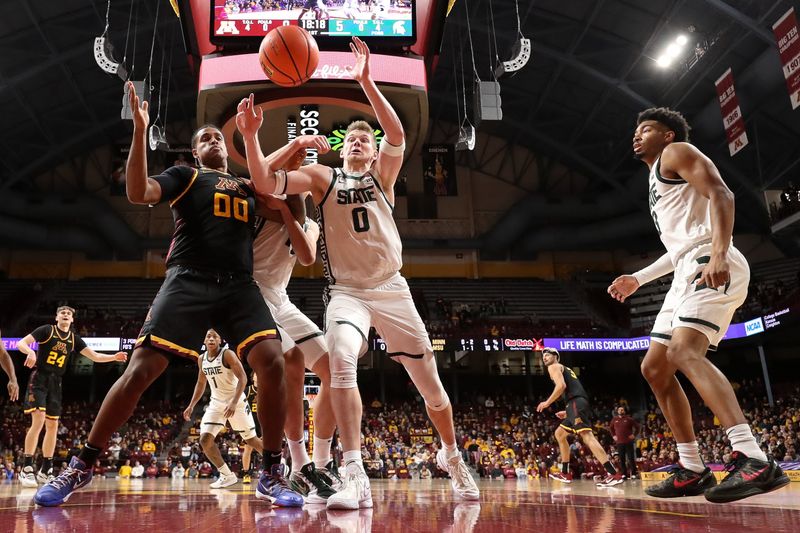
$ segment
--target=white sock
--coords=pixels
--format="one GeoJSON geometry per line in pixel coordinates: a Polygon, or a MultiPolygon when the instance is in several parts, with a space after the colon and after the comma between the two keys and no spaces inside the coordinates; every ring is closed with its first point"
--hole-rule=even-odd
{"type": "Polygon", "coordinates": [[[217,469],[221,473],[219,474],[226,476],[230,476],[232,473],[227,464],[223,464],[222,466],[217,469]]]}
{"type": "Polygon", "coordinates": [[[304,439],[297,441],[292,440],[287,437],[287,440],[290,452],[292,463],[292,471],[297,472],[305,465],[311,462],[307,452],[304,439]]]}
{"type": "Polygon", "coordinates": [[[456,443],[448,444],[443,441],[442,440],[442,444],[445,451],[447,459],[450,459],[454,457],[459,455],[458,449],[456,443]]]}
{"type": "Polygon", "coordinates": [[[748,457],[767,462],[766,454],[761,450],[752,434],[750,426],[745,423],[727,428],[726,433],[734,451],[739,451],[748,457]]]}
{"type": "Polygon", "coordinates": [[[363,471],[363,461],[360,449],[352,451],[345,451],[343,454],[343,462],[345,466],[349,465],[351,463],[356,463],[363,471]]]}
{"type": "Polygon", "coordinates": [[[679,458],[681,465],[685,468],[696,473],[700,473],[704,471],[706,467],[701,458],[699,452],[699,447],[697,441],[693,441],[688,443],[677,443],[679,458]]]}
{"type": "Polygon", "coordinates": [[[331,460],[331,449],[332,437],[327,439],[314,436],[313,439],[313,460],[316,468],[325,468],[331,460]]]}

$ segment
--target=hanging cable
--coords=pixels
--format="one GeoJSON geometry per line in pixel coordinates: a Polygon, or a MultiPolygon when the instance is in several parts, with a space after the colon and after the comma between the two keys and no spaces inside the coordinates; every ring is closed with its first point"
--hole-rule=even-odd
{"type": "Polygon", "coordinates": [[[150,93],[153,89],[152,82],[152,65],[154,54],[154,48],[158,26],[158,20],[159,10],[161,2],[160,1],[156,3],[156,8],[151,46],[149,62],[148,71],[144,79],[149,81],[150,85],[150,93]]]}
{"type": "MultiPolygon", "coordinates": [[[[127,58],[129,39],[130,35],[131,23],[133,19],[133,10],[135,2],[132,1],[130,7],[128,25],[126,34],[126,38],[122,64],[123,63],[127,68],[127,58]]],[[[135,49],[135,40],[134,41],[134,51],[135,49]]],[[[135,34],[133,38],[135,39],[135,34]]],[[[133,29],[136,31],[136,28],[133,29]]]]}
{"type": "Polygon", "coordinates": [[[468,33],[471,55],[473,71],[477,79],[481,79],[477,71],[474,55],[474,49],[471,34],[471,27],[469,19],[468,1],[465,0],[464,3],[465,8],[468,33]]]}

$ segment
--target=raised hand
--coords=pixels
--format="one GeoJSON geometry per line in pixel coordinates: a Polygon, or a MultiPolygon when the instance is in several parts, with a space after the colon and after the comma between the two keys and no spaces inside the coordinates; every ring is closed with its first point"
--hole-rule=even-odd
{"type": "Polygon", "coordinates": [[[370,52],[366,43],[357,37],[353,37],[350,48],[354,55],[356,61],[351,72],[353,79],[361,83],[370,78],[369,65],[370,52]]]}
{"type": "Polygon", "coordinates": [[[313,149],[317,150],[318,154],[322,155],[330,151],[330,145],[326,136],[318,135],[301,135],[296,138],[294,142],[300,149],[313,149]]]}
{"type": "Polygon", "coordinates": [[[236,123],[238,131],[245,137],[255,137],[263,122],[263,111],[259,106],[255,106],[253,93],[251,93],[248,98],[243,98],[237,107],[236,123]]]}
{"type": "Polygon", "coordinates": [[[129,104],[133,120],[135,130],[140,132],[146,130],[149,124],[149,103],[146,101],[140,102],[139,96],[137,96],[133,83],[129,81],[127,85],[129,104]]]}

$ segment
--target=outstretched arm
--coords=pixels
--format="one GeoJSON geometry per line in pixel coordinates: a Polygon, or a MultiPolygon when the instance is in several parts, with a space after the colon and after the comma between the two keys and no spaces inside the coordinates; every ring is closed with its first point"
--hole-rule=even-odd
{"type": "Polygon", "coordinates": [[[258,136],[258,132],[263,122],[263,110],[254,103],[254,96],[251,92],[248,98],[242,99],[237,108],[236,125],[244,140],[248,170],[254,186],[261,194],[297,194],[310,191],[316,196],[324,194],[323,188],[327,186],[327,169],[321,165],[309,165],[299,170],[294,170],[290,166],[298,153],[307,149],[316,149],[319,154],[325,154],[331,149],[325,136],[299,136],[268,156],[264,155],[258,136]],[[293,171],[287,173],[286,168],[293,171]]]}
{"type": "Polygon", "coordinates": [[[371,76],[369,68],[370,51],[366,44],[358,37],[354,37],[350,47],[356,59],[352,72],[353,78],[359,83],[368,99],[384,134],[381,148],[375,165],[383,186],[387,194],[392,191],[400,169],[402,165],[405,142],[405,136],[402,124],[397,114],[388,101],[378,88],[371,76]]]}
{"type": "Polygon", "coordinates": [[[638,290],[639,287],[674,271],[674,266],[669,254],[664,254],[656,261],[631,275],[623,275],[616,278],[607,289],[610,296],[618,301],[622,302],[638,290]]]}
{"type": "Polygon", "coordinates": [[[264,203],[267,208],[280,213],[281,222],[287,227],[292,248],[300,264],[308,266],[314,263],[316,259],[316,246],[319,233],[319,226],[311,220],[307,219],[306,214],[304,195],[289,195],[285,201],[269,195],[263,198],[264,203]]]}
{"type": "Polygon", "coordinates": [[[93,361],[98,363],[121,362],[127,361],[127,353],[123,351],[120,351],[114,354],[108,355],[100,354],[88,347],[87,347],[80,351],[80,354],[88,358],[93,361]]]}
{"type": "Polygon", "coordinates": [[[727,258],[727,253],[731,244],[735,213],[734,195],[723,181],[714,163],[695,147],[687,143],[680,142],[670,144],[663,150],[661,158],[661,170],[664,175],[670,177],[677,175],[684,179],[703,196],[709,199],[712,236],[712,247],[710,260],[704,268],[701,277],[696,283],[705,284],[710,288],[716,288],[730,281],[730,268],[727,258]]]}
{"type": "Polygon", "coordinates": [[[157,181],[147,176],[146,143],[147,130],[149,122],[148,101],[141,102],[136,93],[132,82],[127,82],[129,105],[133,118],[134,128],[131,145],[126,167],[126,190],[129,201],[135,204],[157,204],[161,198],[161,187],[157,181]]]}

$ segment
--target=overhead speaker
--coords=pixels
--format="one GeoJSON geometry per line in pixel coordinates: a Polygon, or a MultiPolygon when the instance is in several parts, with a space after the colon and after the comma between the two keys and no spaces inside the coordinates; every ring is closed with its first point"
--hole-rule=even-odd
{"type": "Polygon", "coordinates": [[[468,121],[459,128],[459,135],[455,145],[455,151],[474,150],[476,139],[476,131],[474,126],[468,121]]]}
{"type": "Polygon", "coordinates": [[[104,36],[94,38],[94,55],[97,65],[105,72],[111,74],[117,74],[123,81],[127,79],[127,71],[124,65],[117,62],[114,58],[114,51],[112,43],[104,36]]]}
{"type": "MultiPolygon", "coordinates": [[[[150,96],[149,89],[144,79],[140,81],[132,81],[135,90],[140,99],[140,102],[149,101],[150,96]]],[[[128,88],[127,82],[124,86],[124,92],[122,102],[121,118],[127,120],[132,120],[132,113],[129,105],[128,88]]]]}
{"type": "Polygon", "coordinates": [[[526,65],[531,56],[531,43],[530,39],[522,37],[514,45],[512,50],[513,58],[507,61],[502,62],[495,67],[495,77],[499,78],[504,75],[512,76],[526,65]]]}
{"type": "Polygon", "coordinates": [[[501,88],[499,82],[495,81],[477,81],[475,89],[475,103],[474,107],[476,115],[475,117],[477,125],[484,120],[493,120],[498,121],[503,119],[501,96],[501,88]]]}

